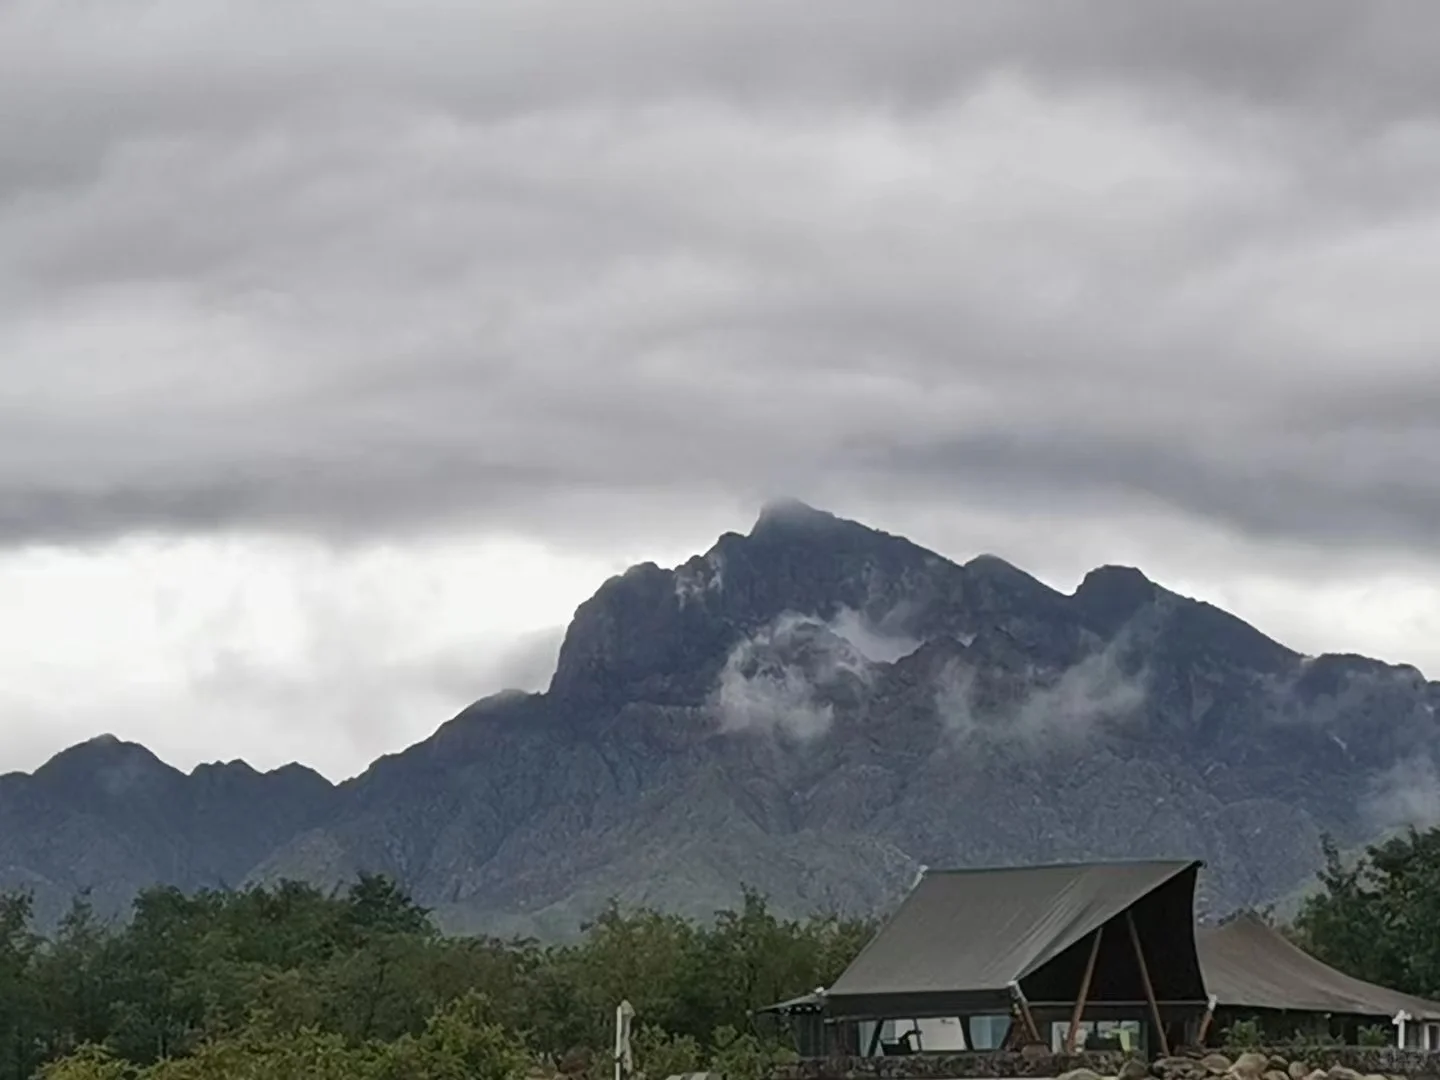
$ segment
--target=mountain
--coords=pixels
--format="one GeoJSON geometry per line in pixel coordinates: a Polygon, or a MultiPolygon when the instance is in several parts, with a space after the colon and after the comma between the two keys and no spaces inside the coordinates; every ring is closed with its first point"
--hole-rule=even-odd
{"type": "Polygon", "coordinates": [[[179,774],[138,747],[103,739],[65,752],[32,775],[0,776],[0,886],[30,886],[52,912],[81,886],[113,908],[153,881],[188,887],[301,878],[332,886],[365,869],[398,877],[452,929],[563,935],[611,897],[704,916],[754,885],[783,911],[870,910],[894,901],[922,865],[957,866],[1103,857],[1192,856],[1207,860],[1201,902],[1214,913],[1291,894],[1317,867],[1322,831],[1352,845],[1376,834],[1431,779],[1440,689],[1413,669],[1353,656],[1303,657],[1219,608],[1171,593],[1132,568],[1100,567],[1067,596],[989,554],[959,565],[901,538],[789,501],[767,507],[748,535],[731,534],[675,570],[644,563],[607,582],[574,613],[547,693],[506,693],[473,704],[425,740],[338,787],[297,766],[262,775],[236,763],[179,774]]]}
{"type": "Polygon", "coordinates": [[[158,882],[188,888],[241,884],[256,865],[297,833],[331,818],[336,790],[324,777],[297,764],[263,775],[242,762],[201,766],[188,775],[168,766],[143,747],[105,735],[68,749],[30,775],[15,773],[0,776],[0,890],[21,889],[34,894],[39,922],[47,925],[59,917],[78,893],[87,890],[98,911],[123,912],[138,889],[158,882]]]}

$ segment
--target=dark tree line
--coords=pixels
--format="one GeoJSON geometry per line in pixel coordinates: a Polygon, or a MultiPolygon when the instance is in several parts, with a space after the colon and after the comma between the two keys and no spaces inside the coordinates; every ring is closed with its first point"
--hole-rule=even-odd
{"type": "Polygon", "coordinates": [[[833,917],[783,921],[755,894],[706,925],[657,912],[605,910],[573,945],[441,936],[424,910],[383,877],[365,877],[340,897],[304,885],[187,895],[173,889],[152,889],[137,898],[131,919],[119,926],[103,923],[79,900],[55,932],[45,937],[34,931],[25,895],[0,896],[0,1080],[120,1080],[201,1080],[208,1077],[323,1077],[506,1080],[534,1069],[586,1077],[608,1075],[615,1006],[627,997],[636,1008],[636,1062],[651,1078],[719,1063],[740,1080],[757,1072],[777,1049],[749,1021],[752,1009],[832,981],[874,929],[866,922],[833,917]]]}

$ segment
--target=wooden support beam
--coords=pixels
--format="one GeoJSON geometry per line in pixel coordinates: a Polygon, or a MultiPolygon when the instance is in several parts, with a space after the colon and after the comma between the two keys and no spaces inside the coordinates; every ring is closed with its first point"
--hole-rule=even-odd
{"type": "Polygon", "coordinates": [[[1019,1009],[1026,1031],[1032,1042],[1037,1043],[1043,1042],[1037,1025],[1026,998],[1018,982],[1014,981],[1010,985],[1013,997],[1019,1009]]]}
{"type": "Polygon", "coordinates": [[[1207,1007],[1198,1030],[1196,1041],[1197,1045],[1204,1047],[1208,1032],[1214,1017],[1214,1013],[1218,1002],[1216,996],[1212,995],[1208,998],[1207,1007]]]}
{"type": "Polygon", "coordinates": [[[1072,1012],[1065,1045],[1065,1052],[1070,1055],[1075,1052],[1082,1016],[1098,957],[1104,928],[1103,924],[1094,933],[1092,944],[1072,1012]]]}
{"type": "Polygon", "coordinates": [[[1131,911],[1126,910],[1126,921],[1147,1000],[1150,1008],[1152,1020],[1156,1029],[1160,1049],[1163,1056],[1170,1057],[1170,1051],[1161,1016],[1136,926],[1131,911]]]}

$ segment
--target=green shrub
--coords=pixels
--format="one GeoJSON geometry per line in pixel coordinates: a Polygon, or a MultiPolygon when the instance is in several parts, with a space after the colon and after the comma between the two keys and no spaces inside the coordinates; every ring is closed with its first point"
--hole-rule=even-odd
{"type": "Polygon", "coordinates": [[[1247,1050],[1259,1048],[1263,1042],[1263,1032],[1259,1022],[1255,1017],[1236,1021],[1223,1029],[1222,1042],[1224,1047],[1231,1050],[1247,1050]]]}

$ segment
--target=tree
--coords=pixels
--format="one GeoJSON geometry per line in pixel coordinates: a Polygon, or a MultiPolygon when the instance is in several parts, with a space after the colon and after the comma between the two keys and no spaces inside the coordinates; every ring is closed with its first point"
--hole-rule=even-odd
{"type": "Polygon", "coordinates": [[[764,1080],[774,1066],[788,1060],[792,1055],[778,1047],[764,1044],[756,1035],[749,1033],[742,1034],[732,1027],[722,1026],[713,1035],[714,1048],[711,1063],[711,1069],[722,1074],[728,1080],[764,1080]]]}
{"type": "Polygon", "coordinates": [[[27,898],[0,898],[0,1080],[27,1080],[48,1060],[44,1080],[191,1080],[343,1076],[354,1079],[515,1080],[535,1056],[572,1066],[609,1060],[615,1006],[628,997],[638,1012],[636,1046],[640,1067],[653,1077],[721,1061],[742,1080],[775,1059],[776,1046],[748,1030],[750,1009],[830,983],[870,935],[871,924],[830,916],[799,921],[777,918],[760,895],[747,891],[741,906],[704,923],[654,911],[624,911],[612,904],[570,944],[543,946],[533,941],[442,937],[425,911],[388,879],[367,876],[341,896],[293,882],[240,891],[152,889],[138,897],[128,925],[102,925],[82,896],[49,942],[32,933],[27,898]]]}
{"type": "Polygon", "coordinates": [[[350,1046],[342,1036],[309,1028],[294,1032],[274,1032],[261,1022],[239,1034],[204,1042],[185,1058],[158,1062],[140,1074],[138,1080],[306,1080],[371,1080],[379,1076],[378,1054],[374,1046],[350,1046]]]}
{"type": "Polygon", "coordinates": [[[1440,828],[1422,832],[1412,828],[1404,834],[1367,848],[1363,855],[1348,866],[1335,844],[1327,838],[1324,844],[1325,865],[1318,875],[1323,891],[1307,899],[1296,921],[1296,930],[1303,945],[1324,961],[1357,977],[1425,997],[1440,997],[1440,928],[1434,913],[1440,910],[1440,828]]]}
{"type": "Polygon", "coordinates": [[[410,935],[428,937],[437,933],[428,910],[415,903],[410,896],[393,881],[385,876],[362,873],[356,883],[350,888],[346,901],[345,919],[349,926],[363,935],[377,933],[410,935]]]}
{"type": "Polygon", "coordinates": [[[102,1046],[88,1044],[81,1047],[65,1058],[48,1063],[38,1073],[39,1080],[134,1080],[137,1071],[134,1066],[117,1057],[110,1051],[102,1046]]]}
{"type": "Polygon", "coordinates": [[[114,939],[109,927],[97,920],[87,896],[76,897],[49,943],[35,958],[34,975],[40,1006],[47,1018],[47,1055],[70,1052],[81,1045],[102,1043],[112,1029],[117,970],[113,966],[114,939]]]}
{"type": "Polygon", "coordinates": [[[0,894],[0,1078],[26,1080],[39,1062],[40,1019],[34,973],[34,963],[41,941],[31,928],[33,901],[29,893],[0,894]]]}
{"type": "Polygon", "coordinates": [[[531,1060],[523,1042],[512,1032],[491,1019],[489,1002],[482,994],[471,992],[434,1015],[420,1036],[405,1036],[390,1047],[377,1074],[378,1080],[522,1080],[531,1060]]]}
{"type": "Polygon", "coordinates": [[[632,1046],[637,1071],[649,1080],[663,1080],[669,1076],[693,1073],[701,1070],[703,1053],[699,1042],[689,1035],[674,1036],[655,1025],[643,1024],[636,1029],[632,1039],[632,1046]]]}

